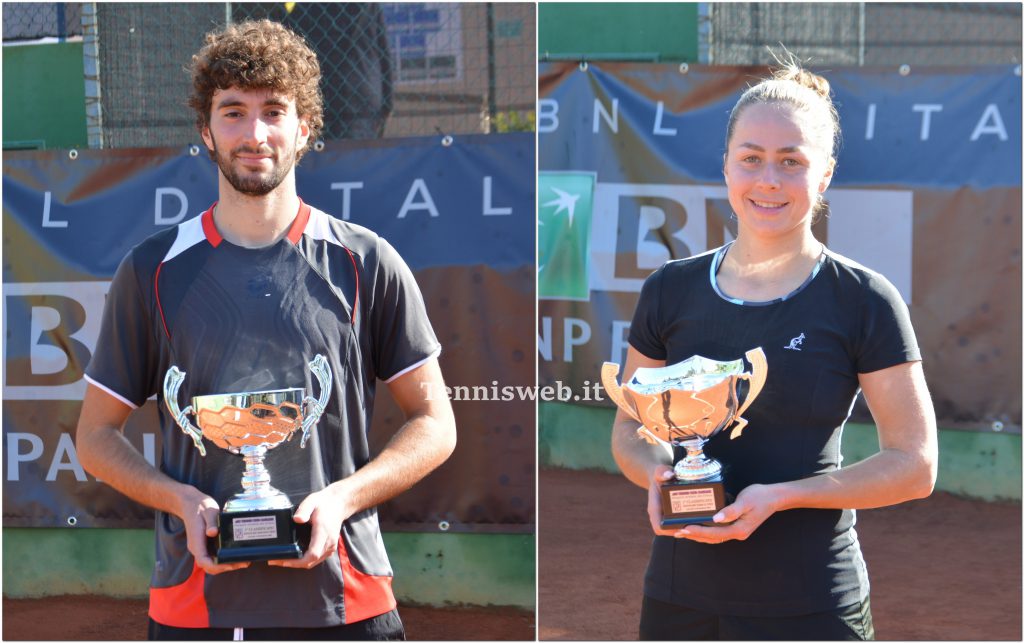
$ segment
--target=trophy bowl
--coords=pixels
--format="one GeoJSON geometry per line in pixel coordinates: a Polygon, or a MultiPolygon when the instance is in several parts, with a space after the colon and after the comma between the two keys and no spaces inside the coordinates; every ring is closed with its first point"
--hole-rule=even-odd
{"type": "Polygon", "coordinates": [[[637,368],[629,382],[620,386],[617,381],[619,364],[605,362],[601,374],[604,387],[615,404],[641,424],[638,434],[650,443],[672,445],[675,479],[662,484],[662,527],[708,522],[726,504],[721,463],[703,454],[703,447],[707,440],[733,425],[730,440],[739,437],[748,422],[741,416],[762,390],[767,376],[767,362],[761,347],[747,351],[745,357],[752,369],[747,372],[743,358],[730,361],[718,361],[696,355],[678,363],[658,368],[637,368]],[[739,382],[747,382],[745,394],[740,392],[739,382]],[[685,448],[686,457],[676,457],[685,448]]]}
{"type": "Polygon", "coordinates": [[[320,384],[320,399],[309,396],[300,388],[194,396],[189,406],[182,410],[176,401],[186,374],[173,365],[168,371],[164,383],[164,401],[169,412],[181,429],[190,437],[202,456],[206,455],[204,438],[217,447],[244,458],[245,466],[241,481],[242,490],[227,501],[219,515],[216,559],[218,563],[293,558],[301,557],[296,526],[292,519],[294,508],[288,496],[272,486],[264,460],[268,452],[289,440],[296,431],[302,431],[301,449],[305,447],[311,431],[322,415],[327,403],[333,378],[325,357],[319,354],[308,364],[320,384]]]}
{"type": "Polygon", "coordinates": [[[304,390],[296,388],[232,394],[193,396],[191,407],[204,437],[215,445],[234,454],[240,454],[245,446],[265,446],[268,450],[291,438],[295,430],[300,429],[303,418],[302,406],[304,390]]]}

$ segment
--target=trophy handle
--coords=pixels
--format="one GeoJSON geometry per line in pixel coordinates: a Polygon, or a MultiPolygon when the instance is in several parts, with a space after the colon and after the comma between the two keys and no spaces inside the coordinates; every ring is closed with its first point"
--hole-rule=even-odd
{"type": "Polygon", "coordinates": [[[621,388],[616,378],[620,368],[618,364],[610,362],[606,362],[602,364],[601,373],[602,383],[609,396],[616,405],[637,421],[643,424],[642,420],[626,401],[621,388]]]}
{"type": "Polygon", "coordinates": [[[637,429],[637,435],[646,441],[648,444],[656,446],[665,446],[667,443],[661,439],[644,426],[637,429]]]}
{"type": "Polygon", "coordinates": [[[736,424],[730,434],[730,439],[736,439],[749,422],[741,416],[760,393],[766,381],[767,375],[767,361],[762,348],[758,347],[747,352],[745,356],[752,366],[750,374],[745,373],[737,377],[749,380],[749,390],[736,414],[736,424]]]}
{"type": "Polygon", "coordinates": [[[329,365],[324,355],[318,353],[308,365],[318,381],[320,388],[320,396],[318,400],[310,396],[306,396],[303,401],[303,405],[309,407],[309,412],[305,414],[302,424],[303,435],[299,446],[304,449],[312,427],[318,422],[326,407],[332,386],[333,376],[329,365]]]}
{"type": "Polygon", "coordinates": [[[647,428],[637,412],[626,400],[616,378],[619,371],[619,365],[611,362],[606,362],[602,365],[601,374],[603,386],[614,403],[636,421],[640,422],[642,426],[637,429],[637,435],[649,444],[654,445],[665,444],[651,430],[647,428]]]}
{"type": "Polygon", "coordinates": [[[180,410],[178,404],[178,394],[187,373],[179,370],[176,366],[172,366],[166,373],[163,388],[165,405],[172,417],[178,425],[192,440],[202,456],[206,455],[205,447],[202,442],[202,431],[188,421],[188,416],[192,411],[192,407],[188,406],[184,410],[180,410]]]}

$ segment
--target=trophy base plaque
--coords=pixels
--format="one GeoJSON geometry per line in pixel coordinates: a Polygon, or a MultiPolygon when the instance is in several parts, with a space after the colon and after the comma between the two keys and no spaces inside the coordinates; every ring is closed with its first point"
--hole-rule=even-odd
{"type": "Polygon", "coordinates": [[[293,520],[293,508],[274,509],[220,513],[218,520],[217,550],[214,559],[219,564],[250,561],[259,561],[301,558],[302,550],[299,544],[299,526],[293,520]]]}
{"type": "Polygon", "coordinates": [[[699,482],[681,481],[670,481],[661,485],[662,520],[660,524],[663,529],[682,527],[693,524],[713,524],[713,516],[726,505],[726,496],[721,476],[713,479],[699,482]]]}

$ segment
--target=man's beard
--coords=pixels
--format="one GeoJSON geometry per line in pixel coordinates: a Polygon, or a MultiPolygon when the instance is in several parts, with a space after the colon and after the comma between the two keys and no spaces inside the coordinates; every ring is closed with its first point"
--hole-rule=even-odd
{"type": "Polygon", "coordinates": [[[295,163],[295,149],[294,145],[287,149],[279,150],[276,154],[266,146],[260,149],[243,146],[231,150],[227,156],[223,155],[211,133],[214,146],[214,156],[220,171],[234,189],[240,193],[248,196],[257,197],[266,195],[278,187],[288,175],[295,163]],[[273,154],[273,166],[269,174],[264,174],[243,170],[237,170],[233,162],[236,154],[244,153],[255,154],[269,153],[273,154]]]}

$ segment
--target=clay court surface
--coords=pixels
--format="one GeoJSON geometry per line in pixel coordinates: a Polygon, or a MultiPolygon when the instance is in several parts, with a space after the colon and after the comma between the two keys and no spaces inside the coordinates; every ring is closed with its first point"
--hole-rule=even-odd
{"type": "MultiPolygon", "coordinates": [[[[985,503],[936,492],[931,498],[901,506],[858,512],[858,531],[873,583],[872,604],[878,640],[1022,640],[1021,511],[1020,503],[985,503]]],[[[642,583],[651,538],[646,523],[644,492],[617,475],[542,469],[539,523],[539,638],[551,640],[635,640],[642,583]]],[[[145,637],[146,602],[86,596],[3,601],[3,640],[138,640],[145,637]]],[[[535,638],[532,613],[508,608],[442,609],[403,607],[402,613],[410,640],[522,640],[535,638]]]]}
{"type": "MultiPolygon", "coordinates": [[[[930,498],[895,507],[858,512],[857,529],[873,585],[871,599],[876,635],[879,640],[1022,640],[1021,504],[969,501],[946,493],[935,493],[930,498]]],[[[643,577],[652,538],[646,515],[646,493],[619,476],[606,473],[540,470],[539,543],[539,638],[550,640],[636,640],[643,577]]]]}
{"type": "MultiPolygon", "coordinates": [[[[145,640],[147,627],[146,600],[122,600],[92,596],[63,596],[43,599],[3,599],[3,621],[2,632],[4,640],[145,640]]],[[[535,638],[534,620],[531,612],[509,608],[447,608],[399,607],[410,640],[531,640],[535,638]]]]}

